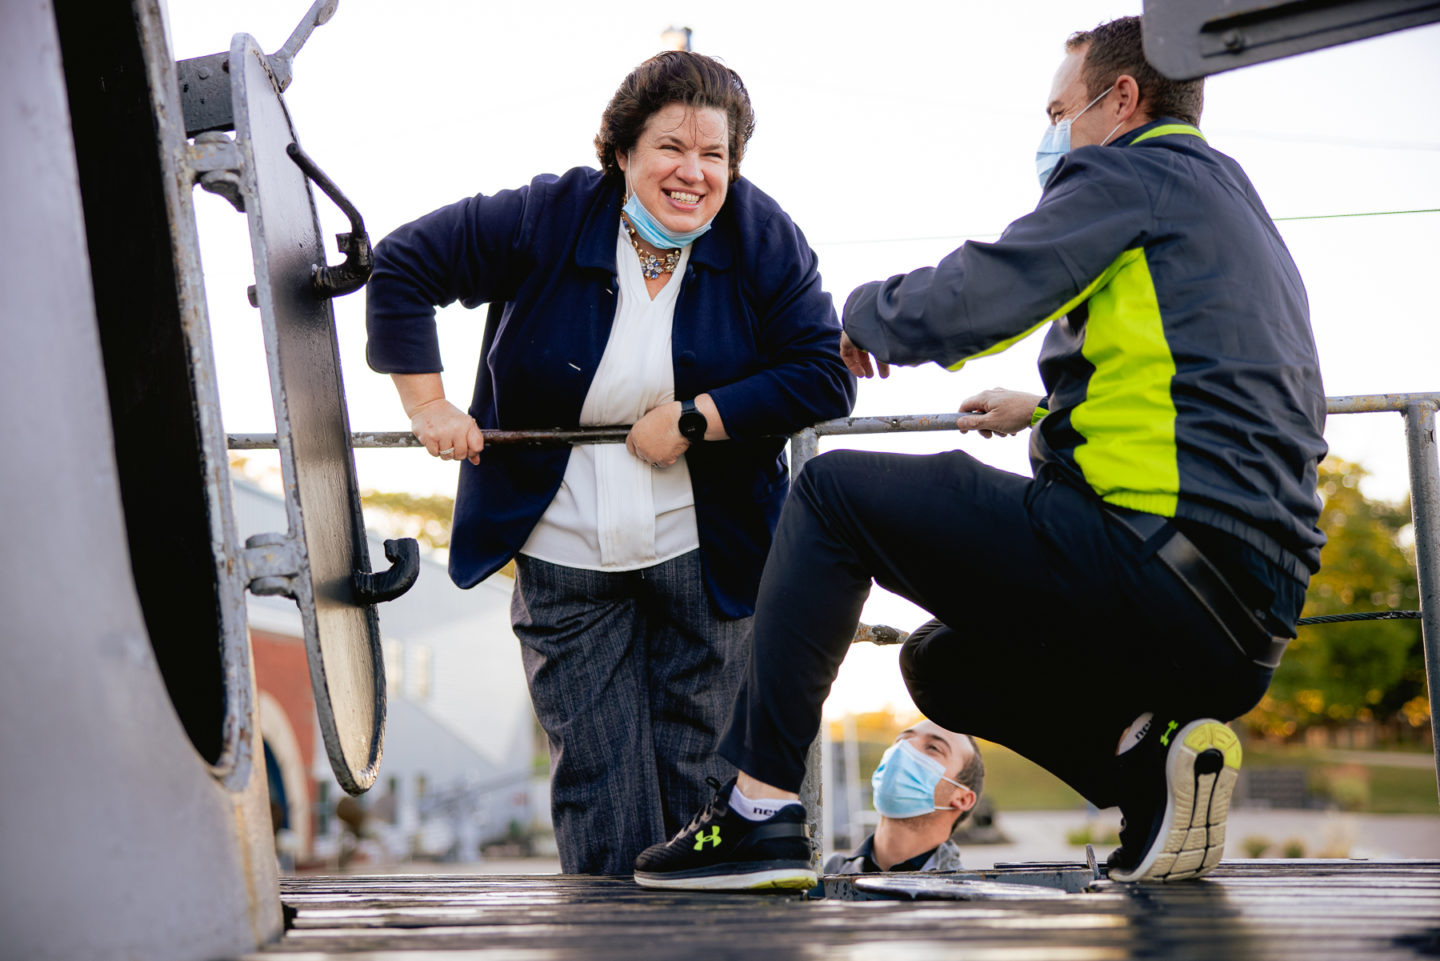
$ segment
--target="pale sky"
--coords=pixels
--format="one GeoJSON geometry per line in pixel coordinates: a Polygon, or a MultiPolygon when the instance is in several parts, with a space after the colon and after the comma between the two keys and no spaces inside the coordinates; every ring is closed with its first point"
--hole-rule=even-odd
{"type": "MultiPolygon", "coordinates": [[[[316,30],[294,64],[287,100],[302,145],[360,209],[373,241],[427,211],[470,195],[518,186],[537,175],[595,163],[592,141],[602,109],[626,72],[662,47],[659,33],[672,24],[692,27],[694,50],[721,58],[743,76],[754,103],[758,126],[741,172],[783,204],[817,251],[824,283],[839,305],[858,284],[936,262],[968,238],[991,239],[1040,198],[1033,163],[1050,83],[1069,32],[1141,10],[1141,3],[1052,0],[1024,3],[927,2],[863,5],[769,2],[608,4],[568,0],[503,6],[466,0],[341,0],[332,22],[316,30]]],[[[1432,108],[1440,85],[1440,24],[1211,77],[1201,124],[1211,144],[1243,164],[1279,225],[1307,284],[1327,395],[1439,390],[1440,316],[1433,289],[1440,258],[1440,213],[1289,221],[1283,218],[1440,208],[1440,141],[1432,108]]],[[[253,278],[245,220],[221,199],[195,191],[225,425],[230,432],[274,431],[258,318],[244,296],[253,278]]],[[[930,365],[861,384],[856,414],[938,413],[989,386],[1039,391],[1035,337],[953,374],[930,365]]],[[[309,5],[305,0],[168,0],[174,53],[180,59],[227,50],[233,33],[250,33],[267,52],[278,50],[309,5]]],[[[364,363],[364,294],[335,301],[352,428],[402,431],[409,427],[391,384],[364,363]]],[[[1399,414],[1334,417],[1326,433],[1334,452],[1372,470],[1371,495],[1399,499],[1407,488],[1403,430],[1399,414]]],[[[848,659],[826,711],[909,705],[891,650],[861,646],[848,659]]],[[[361,487],[453,493],[456,469],[414,451],[357,451],[361,487]]],[[[924,452],[958,447],[1004,469],[1028,473],[1025,440],[945,434],[840,439],[824,444],[924,452]]],[[[452,306],[439,316],[447,395],[463,409],[470,398],[485,313],[452,306]]],[[[925,614],[877,588],[865,620],[911,630],[925,614]]],[[[332,237],[348,223],[316,192],[331,262],[339,262],[332,237]]]]}

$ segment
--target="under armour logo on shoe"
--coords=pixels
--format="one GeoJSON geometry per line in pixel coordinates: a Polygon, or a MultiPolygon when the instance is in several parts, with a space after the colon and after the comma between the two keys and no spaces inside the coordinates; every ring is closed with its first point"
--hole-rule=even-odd
{"type": "Polygon", "coordinates": [[[1164,746],[1168,746],[1170,742],[1169,736],[1179,727],[1178,723],[1173,720],[1169,722],[1165,731],[1160,738],[1160,743],[1164,746]]]}
{"type": "Polygon", "coordinates": [[[694,845],[694,851],[702,851],[706,843],[711,843],[716,849],[720,845],[721,839],[719,826],[715,825],[710,830],[710,837],[706,838],[706,833],[703,829],[696,835],[697,839],[694,845]]]}

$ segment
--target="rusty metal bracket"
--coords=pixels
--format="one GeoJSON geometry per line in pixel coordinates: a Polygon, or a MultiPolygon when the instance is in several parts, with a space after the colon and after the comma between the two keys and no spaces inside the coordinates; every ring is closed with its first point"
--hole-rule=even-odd
{"type": "Polygon", "coordinates": [[[312,272],[312,284],[315,291],[322,296],[332,298],[350,293],[362,287],[368,279],[373,268],[373,252],[360,213],[332,181],[297,144],[292,142],[286,148],[287,154],[316,185],[346,214],[351,224],[351,232],[336,234],[337,243],[347,259],[339,266],[317,265],[312,272]]]}
{"type": "Polygon", "coordinates": [[[207,131],[228,131],[234,129],[234,115],[231,97],[229,52],[220,53],[179,61],[175,65],[186,137],[194,137],[207,131]]]}
{"type": "Polygon", "coordinates": [[[293,538],[279,533],[263,533],[248,537],[242,557],[245,569],[245,580],[250,591],[258,595],[278,595],[295,598],[295,579],[301,571],[302,560],[293,538]]]}
{"type": "Polygon", "coordinates": [[[199,134],[194,143],[186,146],[185,159],[194,176],[194,182],[207,191],[227,199],[236,210],[243,213],[245,209],[241,176],[243,161],[238,146],[225,132],[212,131],[199,134]]]}

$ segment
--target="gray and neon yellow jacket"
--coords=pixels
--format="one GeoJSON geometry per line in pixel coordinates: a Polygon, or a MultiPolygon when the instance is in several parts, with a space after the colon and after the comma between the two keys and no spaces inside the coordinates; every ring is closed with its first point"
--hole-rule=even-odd
{"type": "Polygon", "coordinates": [[[968,359],[1001,351],[1044,324],[1051,324],[1038,361],[1047,396],[1031,437],[1034,471],[1055,470],[1118,506],[1200,523],[1240,538],[1303,584],[1318,567],[1324,536],[1318,530],[1317,465],[1328,450],[1322,437],[1325,401],[1302,280],[1276,228],[1239,164],[1210,147],[1196,128],[1163,118],[1130,132],[1109,146],[1076,148],[1053,171],[1037,209],[1011,224],[996,243],[968,242],[934,266],[860,287],[848,298],[842,323],[853,342],[883,360],[901,365],[933,361],[957,370],[968,359]]]}

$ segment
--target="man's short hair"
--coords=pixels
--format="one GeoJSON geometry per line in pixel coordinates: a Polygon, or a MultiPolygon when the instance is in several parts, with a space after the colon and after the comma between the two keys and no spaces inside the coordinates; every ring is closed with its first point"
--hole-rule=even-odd
{"type": "Polygon", "coordinates": [[[1077,31],[1066,40],[1066,51],[1087,47],[1081,72],[1089,100],[1097,97],[1125,73],[1134,78],[1139,88],[1140,104],[1152,118],[1171,117],[1198,126],[1203,107],[1203,80],[1177,81],[1167,78],[1152,67],[1144,56],[1141,16],[1128,16],[1105,22],[1088,31],[1077,31]]]}
{"type": "Polygon", "coordinates": [[[972,735],[963,734],[971,748],[971,756],[954,779],[974,790],[977,798],[977,804],[959,815],[954,824],[952,831],[968,819],[978,803],[979,798],[982,794],[985,776],[985,767],[978,743],[972,735]]]}

